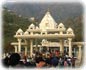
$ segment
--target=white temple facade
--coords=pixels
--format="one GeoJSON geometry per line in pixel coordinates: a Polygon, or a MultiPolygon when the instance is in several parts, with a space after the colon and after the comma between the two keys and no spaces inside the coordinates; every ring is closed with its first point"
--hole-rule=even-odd
{"type": "Polygon", "coordinates": [[[12,42],[11,45],[14,45],[15,49],[15,52],[20,53],[22,52],[21,47],[22,49],[22,45],[25,49],[25,54],[26,56],[28,51],[30,52],[29,54],[32,58],[34,48],[36,47],[41,48],[45,47],[44,46],[48,48],[49,50],[52,46],[52,48],[59,48],[59,51],[62,53],[64,53],[64,49],[66,48],[66,50],[68,53],[69,57],[72,57],[72,54],[74,50],[73,49],[74,45],[77,45],[74,47],[78,47],[79,50],[78,51],[77,57],[81,60],[82,56],[81,58],[82,52],[82,48],[84,44],[83,42],[74,42],[72,41],[75,36],[74,32],[72,28],[65,28],[64,24],[63,23],[59,23],[57,24],[51,15],[49,11],[47,12],[46,13],[42,20],[39,24],[39,26],[36,26],[32,23],[25,32],[21,29],[19,27],[19,29],[14,36],[18,41],[16,42],[12,42]],[[33,44],[33,43],[35,39],[40,40],[42,41],[40,43],[42,44],[35,45],[37,44],[33,44]],[[56,42],[54,42],[48,41],[52,39],[59,40],[56,42]],[[28,47],[29,49],[29,50],[27,49],[28,47]],[[23,43],[22,41],[23,39],[23,43]]]}
{"type": "Polygon", "coordinates": [[[39,28],[43,30],[43,31],[47,29],[55,29],[57,24],[53,18],[52,17],[49,11],[48,11],[43,18],[39,25],[39,28]]]}

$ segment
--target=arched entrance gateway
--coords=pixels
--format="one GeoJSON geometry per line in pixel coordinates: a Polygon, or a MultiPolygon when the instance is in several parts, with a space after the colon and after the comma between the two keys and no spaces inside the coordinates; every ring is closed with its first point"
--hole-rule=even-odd
{"type": "Polygon", "coordinates": [[[73,29],[71,28],[66,29],[64,25],[62,24],[64,23],[59,23],[58,25],[52,17],[49,11],[48,11],[43,18],[39,25],[40,26],[36,26],[33,24],[32,23],[24,33],[22,29],[18,29],[18,31],[17,31],[15,36],[13,37],[17,38],[18,42],[14,42],[10,44],[13,45],[14,45],[15,49],[15,52],[21,53],[22,52],[21,49],[22,47],[21,46],[23,45],[25,49],[25,55],[27,55],[28,50],[30,53],[28,54],[32,57],[33,53],[33,49],[34,51],[37,46],[39,51],[41,51],[45,46],[46,48],[44,49],[52,51],[59,50],[61,54],[62,53],[67,52],[70,58],[71,56],[72,58],[73,53],[75,57],[76,55],[81,61],[82,50],[82,46],[85,44],[82,42],[73,42],[72,39],[76,37],[75,36],[73,29]],[[38,45],[37,43],[35,44],[32,43],[36,40],[41,40],[40,44],[38,45]],[[55,40],[58,40],[58,43],[57,41],[55,42],[48,41],[52,39],[55,40]],[[24,40],[24,42],[21,41],[24,40]],[[29,50],[27,49],[28,47],[29,49],[29,50]],[[75,48],[78,48],[78,51],[77,49],[75,48]],[[77,50],[77,52],[75,51],[77,50]]]}

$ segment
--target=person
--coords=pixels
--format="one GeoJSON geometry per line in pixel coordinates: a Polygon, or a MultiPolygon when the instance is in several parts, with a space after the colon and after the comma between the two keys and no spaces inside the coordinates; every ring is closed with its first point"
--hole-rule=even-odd
{"type": "Polygon", "coordinates": [[[68,66],[70,67],[71,65],[71,58],[69,56],[67,59],[68,66]]]}
{"type": "Polygon", "coordinates": [[[71,60],[72,64],[72,67],[75,67],[75,58],[73,56],[71,60]]]}
{"type": "Polygon", "coordinates": [[[36,55],[38,56],[35,57],[36,67],[38,68],[45,67],[46,63],[43,58],[42,54],[40,53],[36,55]]]}
{"type": "Polygon", "coordinates": [[[64,66],[64,61],[63,57],[60,56],[59,61],[59,66],[62,67],[64,66]]]}
{"type": "Polygon", "coordinates": [[[30,62],[27,62],[23,65],[26,67],[30,67],[31,68],[36,67],[36,63],[32,61],[28,61],[30,62]]]}
{"type": "Polygon", "coordinates": [[[60,53],[57,49],[55,52],[55,54],[58,58],[59,57],[60,53]]]}
{"type": "Polygon", "coordinates": [[[41,58],[39,62],[36,66],[37,68],[41,68],[46,66],[46,62],[42,59],[41,58]]]}
{"type": "Polygon", "coordinates": [[[65,58],[64,63],[64,67],[67,67],[68,66],[67,61],[65,58]]]}
{"type": "Polygon", "coordinates": [[[59,61],[55,55],[54,55],[51,60],[51,62],[52,66],[56,67],[57,66],[59,61]]]}
{"type": "Polygon", "coordinates": [[[4,66],[7,67],[9,67],[9,57],[7,55],[2,61],[4,66]]]}
{"type": "Polygon", "coordinates": [[[9,65],[12,67],[14,67],[18,65],[20,61],[21,58],[19,54],[18,53],[15,53],[11,54],[11,55],[9,59],[9,65]]]}
{"type": "Polygon", "coordinates": [[[51,59],[49,54],[48,54],[45,61],[47,65],[47,67],[50,67],[51,65],[51,59]]]}
{"type": "Polygon", "coordinates": [[[24,63],[28,62],[27,61],[27,55],[24,55],[24,63]]]}

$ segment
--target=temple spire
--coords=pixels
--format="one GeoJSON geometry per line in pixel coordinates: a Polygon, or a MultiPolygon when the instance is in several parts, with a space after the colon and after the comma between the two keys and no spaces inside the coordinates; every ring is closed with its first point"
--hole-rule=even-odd
{"type": "Polygon", "coordinates": [[[44,30],[48,29],[52,29],[56,28],[56,24],[57,24],[53,18],[50,13],[49,8],[48,9],[46,13],[41,21],[39,25],[40,29],[44,30]]]}
{"type": "Polygon", "coordinates": [[[50,12],[50,9],[48,8],[47,12],[50,12]]]}
{"type": "Polygon", "coordinates": [[[47,11],[47,15],[49,13],[50,15],[50,9],[48,7],[47,11]]]}

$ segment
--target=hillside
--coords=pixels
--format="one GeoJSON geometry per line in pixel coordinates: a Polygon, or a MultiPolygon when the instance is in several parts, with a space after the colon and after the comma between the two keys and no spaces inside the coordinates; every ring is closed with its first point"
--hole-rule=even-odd
{"type": "Polygon", "coordinates": [[[56,21],[57,23],[59,20],[63,20],[70,17],[73,18],[79,16],[83,13],[83,8],[81,4],[75,3],[43,3],[45,4],[41,3],[40,4],[38,3],[33,4],[35,3],[8,3],[5,5],[4,6],[8,8],[8,9],[13,11],[19,15],[23,15],[22,16],[30,18],[30,17],[34,17],[38,19],[39,21],[40,22],[42,18],[48,9],[49,9],[49,10],[56,21]]]}

